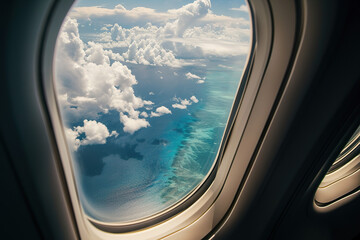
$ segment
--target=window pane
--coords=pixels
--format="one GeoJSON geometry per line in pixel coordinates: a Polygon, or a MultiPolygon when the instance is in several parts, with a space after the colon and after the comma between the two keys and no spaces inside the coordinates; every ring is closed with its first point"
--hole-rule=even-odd
{"type": "Polygon", "coordinates": [[[204,180],[214,164],[248,53],[250,41],[250,24],[248,10],[243,0],[230,1],[216,0],[176,1],[172,0],[164,1],[154,0],[124,1],[120,4],[116,1],[83,0],[76,3],[65,19],[57,40],[54,64],[57,95],[69,147],[72,155],[80,201],[85,212],[91,218],[107,223],[132,221],[147,217],[166,209],[186,196],[204,180]]]}

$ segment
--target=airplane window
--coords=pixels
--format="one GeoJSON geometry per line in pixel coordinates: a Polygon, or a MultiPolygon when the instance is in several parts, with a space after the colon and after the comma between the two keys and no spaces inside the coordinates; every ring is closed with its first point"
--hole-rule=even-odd
{"type": "Polygon", "coordinates": [[[240,80],[250,46],[250,25],[249,12],[243,0],[229,1],[216,0],[152,1],[103,1],[99,0],[87,1],[77,1],[65,19],[57,39],[54,63],[56,92],[68,145],[71,154],[78,195],[85,214],[92,220],[109,223],[125,223],[145,218],[166,210],[202,186],[216,164],[231,110],[240,85],[240,80]]]}
{"type": "Polygon", "coordinates": [[[316,203],[320,206],[326,206],[352,194],[356,193],[359,189],[360,185],[360,128],[359,126],[338,156],[330,168],[319,187],[316,193],[315,198],[316,203]]]}
{"type": "Polygon", "coordinates": [[[329,172],[333,172],[340,168],[350,161],[360,153],[360,127],[359,127],[352,136],[339,155],[329,170],[329,172]]]}

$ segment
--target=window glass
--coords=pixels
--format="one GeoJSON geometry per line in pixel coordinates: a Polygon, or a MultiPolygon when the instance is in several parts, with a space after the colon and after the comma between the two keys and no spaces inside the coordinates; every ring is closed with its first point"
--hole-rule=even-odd
{"type": "Polygon", "coordinates": [[[214,164],[249,50],[251,32],[248,9],[243,0],[198,0],[194,1],[186,0],[161,0],[116,1],[85,0],[76,2],[64,21],[57,40],[54,63],[56,92],[69,148],[71,152],[79,198],[85,213],[92,219],[109,223],[134,221],[154,214],[166,209],[186,196],[205,179],[214,164]]]}

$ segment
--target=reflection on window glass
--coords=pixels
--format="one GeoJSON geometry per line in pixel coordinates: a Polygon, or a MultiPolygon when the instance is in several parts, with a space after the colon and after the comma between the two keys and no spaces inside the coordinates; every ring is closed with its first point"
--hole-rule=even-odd
{"type": "Polygon", "coordinates": [[[54,64],[57,95],[69,147],[72,153],[73,164],[79,197],[85,213],[91,218],[108,223],[132,221],[153,215],[169,207],[180,200],[203,181],[214,164],[248,53],[250,40],[250,24],[248,10],[243,0],[232,1],[214,0],[173,0],[163,1],[157,0],[119,1],[84,0],[76,2],[65,19],[57,40],[54,64]]]}

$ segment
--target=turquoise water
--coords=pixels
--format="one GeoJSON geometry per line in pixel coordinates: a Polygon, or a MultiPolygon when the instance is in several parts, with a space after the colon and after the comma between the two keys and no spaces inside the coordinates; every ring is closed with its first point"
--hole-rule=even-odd
{"type": "Polygon", "coordinates": [[[173,172],[172,176],[168,180],[168,184],[161,192],[162,200],[173,202],[183,197],[187,194],[201,182],[210,170],[216,158],[230,111],[240,78],[241,72],[224,72],[218,69],[208,72],[205,86],[206,92],[203,97],[202,102],[187,118],[184,122],[186,131],[181,137],[170,130],[180,124],[175,122],[171,124],[163,136],[167,139],[173,139],[173,145],[161,153],[161,159],[170,159],[167,170],[173,172]]]}
{"type": "Polygon", "coordinates": [[[200,102],[193,104],[185,110],[172,109],[173,114],[162,118],[154,118],[151,123],[152,127],[141,130],[133,135],[125,135],[111,146],[111,142],[101,146],[107,154],[99,158],[103,164],[103,168],[101,174],[94,176],[87,176],[79,170],[80,194],[85,211],[92,218],[106,222],[126,222],[152,215],[169,207],[183,198],[202,182],[214,163],[237,89],[241,75],[241,71],[227,71],[217,68],[206,72],[206,80],[196,95],[200,102]],[[144,158],[131,157],[125,161],[117,151],[125,144],[129,144],[124,151],[136,153],[144,158]],[[157,139],[159,144],[153,145],[153,139],[157,139]]]}

